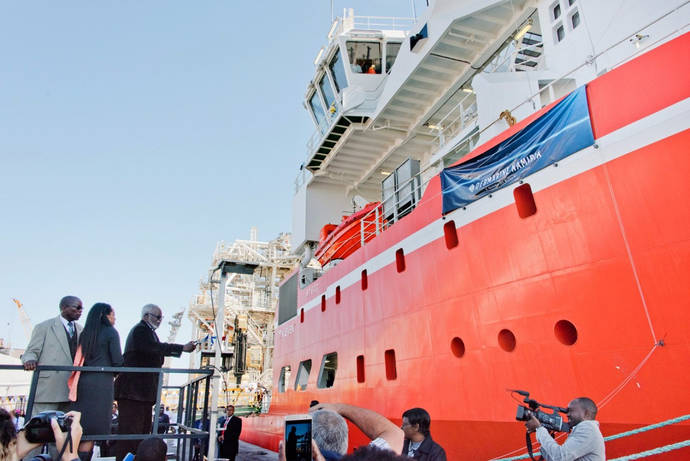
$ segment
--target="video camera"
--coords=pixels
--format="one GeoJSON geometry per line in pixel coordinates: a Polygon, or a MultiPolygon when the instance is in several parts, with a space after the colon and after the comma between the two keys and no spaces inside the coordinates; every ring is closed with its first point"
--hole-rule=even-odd
{"type": "Polygon", "coordinates": [[[525,397],[523,401],[529,406],[518,405],[517,409],[516,420],[521,421],[527,421],[534,415],[541,425],[551,432],[569,432],[570,428],[569,424],[563,421],[563,418],[558,413],[568,414],[568,409],[566,408],[543,404],[529,398],[529,392],[520,390],[510,390],[525,397]],[[547,413],[540,410],[539,407],[544,408],[551,409],[553,413],[547,413]]]}
{"type": "Polygon", "coordinates": [[[56,419],[59,426],[62,432],[67,432],[71,430],[72,416],[66,417],[64,413],[60,411],[45,411],[35,415],[25,424],[24,429],[27,441],[34,443],[55,443],[55,438],[51,424],[51,419],[56,419]]]}

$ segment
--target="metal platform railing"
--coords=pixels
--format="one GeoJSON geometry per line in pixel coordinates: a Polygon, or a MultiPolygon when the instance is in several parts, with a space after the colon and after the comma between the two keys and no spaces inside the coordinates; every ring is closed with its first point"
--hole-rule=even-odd
{"type": "MultiPolygon", "coordinates": [[[[177,440],[174,460],[179,461],[190,461],[196,459],[202,459],[209,435],[208,421],[210,412],[209,403],[210,380],[214,370],[208,368],[192,369],[121,367],[94,367],[50,366],[42,365],[37,367],[33,374],[25,411],[27,423],[32,412],[40,373],[46,371],[75,371],[103,373],[158,373],[157,398],[154,408],[154,415],[158,415],[161,407],[162,389],[169,389],[178,390],[179,394],[178,399],[177,420],[169,425],[175,429],[176,433],[158,433],[158,417],[153,417],[152,434],[103,434],[83,436],[82,440],[88,441],[121,440],[141,440],[149,438],[155,438],[177,440]],[[183,374],[196,376],[180,386],[163,385],[163,374],[183,374]]],[[[0,365],[0,371],[7,371],[26,372],[22,365],[0,365]]]]}

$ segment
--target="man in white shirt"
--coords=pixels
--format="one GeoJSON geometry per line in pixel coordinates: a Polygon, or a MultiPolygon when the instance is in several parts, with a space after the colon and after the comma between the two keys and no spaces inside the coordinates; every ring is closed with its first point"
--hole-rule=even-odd
{"type": "Polygon", "coordinates": [[[605,461],[605,447],[604,440],[599,428],[599,424],[595,419],[598,410],[595,403],[587,397],[581,397],[571,401],[568,407],[568,422],[571,428],[571,432],[563,445],[559,445],[533,415],[525,424],[529,432],[536,431],[537,439],[541,445],[540,452],[546,461],[605,461]]]}

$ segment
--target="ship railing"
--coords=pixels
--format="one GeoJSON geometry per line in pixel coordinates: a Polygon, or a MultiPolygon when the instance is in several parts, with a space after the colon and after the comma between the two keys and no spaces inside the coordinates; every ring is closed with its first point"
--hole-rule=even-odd
{"type": "Polygon", "coordinates": [[[312,134],[307,142],[307,149],[308,153],[311,153],[316,149],[324,135],[318,128],[315,128],[312,134]]]}
{"type": "Polygon", "coordinates": [[[359,30],[391,30],[408,31],[412,29],[416,21],[415,18],[403,17],[368,16],[354,16],[352,23],[353,28],[359,30]]]}
{"type": "Polygon", "coordinates": [[[434,142],[439,148],[444,146],[448,140],[452,139],[456,135],[464,130],[469,126],[475,124],[478,118],[478,110],[476,100],[473,91],[469,90],[459,103],[448,112],[442,119],[435,123],[427,126],[436,134],[434,142]]]}
{"type": "Polygon", "coordinates": [[[360,219],[360,233],[359,235],[360,241],[355,244],[363,246],[382,232],[410,213],[414,209],[421,198],[423,192],[429,181],[435,175],[431,174],[426,180],[422,180],[425,174],[435,167],[432,165],[416,174],[399,185],[389,196],[384,198],[381,203],[360,219]],[[399,199],[401,195],[409,198],[409,207],[402,209],[399,208],[399,199]],[[390,210],[386,216],[384,210],[390,210]]]}
{"type": "Polygon", "coordinates": [[[359,30],[375,31],[392,30],[406,32],[406,37],[416,22],[416,18],[404,17],[374,16],[355,16],[348,14],[347,9],[344,17],[337,17],[334,21],[328,35],[329,41],[339,35],[354,29],[359,30]]]}
{"type": "MultiPolygon", "coordinates": [[[[26,422],[32,413],[40,373],[59,371],[66,372],[77,371],[93,373],[154,373],[158,375],[157,384],[157,395],[154,414],[158,415],[163,404],[160,400],[164,392],[178,391],[177,419],[168,425],[174,432],[158,433],[158,418],[153,418],[152,433],[140,434],[136,433],[83,435],[81,441],[122,440],[141,440],[149,438],[156,438],[173,441],[176,450],[175,455],[168,455],[168,459],[179,461],[192,461],[195,456],[195,446],[203,447],[209,436],[208,427],[204,426],[204,421],[208,421],[210,413],[210,380],[214,371],[208,368],[190,369],[128,367],[109,367],[87,366],[83,367],[67,366],[39,365],[33,372],[28,398],[21,400],[21,405],[26,404],[26,408],[14,408],[23,411],[27,415],[26,422]],[[181,386],[164,385],[164,374],[186,374],[194,377],[181,386]]],[[[26,373],[22,365],[0,365],[0,372],[10,371],[26,373]]]]}

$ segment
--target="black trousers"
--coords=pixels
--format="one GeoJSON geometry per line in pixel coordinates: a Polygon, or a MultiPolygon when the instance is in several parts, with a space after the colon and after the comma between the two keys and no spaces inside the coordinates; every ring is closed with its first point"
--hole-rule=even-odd
{"type": "Polygon", "coordinates": [[[226,458],[230,461],[235,461],[238,452],[238,448],[239,444],[238,439],[233,440],[226,440],[220,445],[219,449],[220,457],[222,458],[226,458]]]}
{"type": "MultiPolygon", "coordinates": [[[[119,399],[118,404],[119,434],[150,434],[152,427],[152,412],[153,402],[146,402],[124,399],[119,399]]],[[[143,436],[141,440],[118,440],[114,447],[114,451],[117,461],[121,461],[128,453],[136,454],[136,450],[140,442],[147,437],[143,436]]]]}

